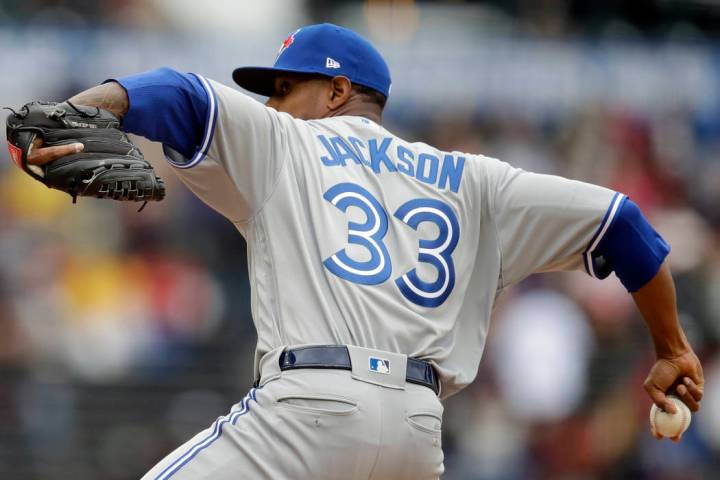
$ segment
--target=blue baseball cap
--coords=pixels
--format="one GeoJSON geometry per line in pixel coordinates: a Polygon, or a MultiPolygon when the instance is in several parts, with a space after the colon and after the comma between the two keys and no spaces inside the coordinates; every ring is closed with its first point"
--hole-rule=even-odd
{"type": "Polygon", "coordinates": [[[274,92],[274,81],[277,76],[284,73],[318,74],[330,77],[345,76],[353,83],[365,86],[389,96],[391,81],[389,69],[380,53],[365,39],[349,29],[328,23],[303,27],[290,34],[280,47],[273,67],[241,67],[233,70],[233,80],[245,89],[264,96],[272,96],[274,92]]]}

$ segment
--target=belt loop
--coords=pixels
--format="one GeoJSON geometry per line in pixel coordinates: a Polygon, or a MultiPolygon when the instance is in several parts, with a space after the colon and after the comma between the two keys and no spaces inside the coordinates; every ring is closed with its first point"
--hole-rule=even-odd
{"type": "Polygon", "coordinates": [[[281,346],[270,351],[263,355],[259,362],[256,383],[256,388],[263,385],[269,381],[280,377],[281,373],[279,362],[280,355],[285,351],[285,346],[281,346]]]}

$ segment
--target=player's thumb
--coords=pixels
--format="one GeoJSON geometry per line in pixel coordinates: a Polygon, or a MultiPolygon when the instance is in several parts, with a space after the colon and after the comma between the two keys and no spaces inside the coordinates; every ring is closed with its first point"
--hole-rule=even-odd
{"type": "Polygon", "coordinates": [[[668,398],[664,391],[660,389],[654,385],[650,384],[646,384],[645,388],[648,394],[656,405],[665,412],[673,414],[677,413],[677,408],[673,402],[668,398]]]}

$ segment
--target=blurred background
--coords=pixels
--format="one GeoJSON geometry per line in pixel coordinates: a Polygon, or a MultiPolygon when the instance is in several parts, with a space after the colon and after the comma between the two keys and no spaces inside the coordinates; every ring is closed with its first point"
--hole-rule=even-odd
{"type": "MultiPolygon", "coordinates": [[[[676,279],[682,323],[704,364],[707,382],[704,406],[680,444],[653,441],[648,431],[649,402],[641,385],[654,357],[647,332],[630,298],[614,276],[601,283],[581,273],[539,275],[516,287],[500,300],[476,383],[446,402],[444,446],[447,479],[707,479],[720,476],[720,109],[720,0],[533,0],[453,1],[369,0],[364,2],[304,0],[0,0],[0,105],[19,106],[32,99],[60,100],[109,78],[166,65],[230,84],[234,66],[272,63],[280,42],[300,25],[331,20],[368,36],[386,56],[395,80],[384,122],[399,137],[496,157],[530,170],[563,175],[611,187],[632,196],[674,248],[669,259],[676,279]]],[[[137,206],[81,199],[74,207],[66,195],[47,190],[14,167],[3,149],[0,160],[0,479],[135,479],[166,454],[241,400],[252,382],[252,354],[256,338],[250,316],[245,244],[232,225],[191,196],[164,164],[158,145],[142,142],[142,149],[169,183],[168,199],[136,213],[137,206]]]]}

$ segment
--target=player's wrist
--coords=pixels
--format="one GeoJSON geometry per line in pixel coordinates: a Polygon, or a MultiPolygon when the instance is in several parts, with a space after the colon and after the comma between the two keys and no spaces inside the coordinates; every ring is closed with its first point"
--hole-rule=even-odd
{"type": "Polygon", "coordinates": [[[680,357],[693,351],[686,337],[682,331],[680,331],[672,335],[668,335],[653,338],[655,349],[657,359],[672,359],[680,357]]]}
{"type": "Polygon", "coordinates": [[[101,108],[107,110],[121,120],[127,112],[129,108],[129,100],[128,95],[124,87],[115,81],[108,81],[100,85],[94,87],[77,94],[68,100],[76,105],[95,107],[101,108]]]}

